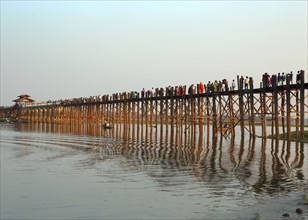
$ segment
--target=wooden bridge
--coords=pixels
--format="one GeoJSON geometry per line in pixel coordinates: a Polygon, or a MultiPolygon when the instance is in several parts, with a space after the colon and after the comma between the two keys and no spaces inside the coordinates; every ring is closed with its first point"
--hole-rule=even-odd
{"type": "Polygon", "coordinates": [[[234,91],[229,91],[209,92],[190,94],[183,94],[179,95],[175,92],[175,88],[168,89],[169,93],[163,94],[158,92],[150,96],[140,97],[135,94],[126,94],[119,97],[102,96],[94,98],[94,97],[85,100],[75,99],[68,101],[48,102],[41,104],[37,104],[26,106],[17,106],[0,109],[0,117],[15,117],[27,122],[36,123],[40,123],[63,124],[73,126],[79,126],[84,124],[102,127],[105,121],[114,126],[144,125],[153,127],[169,125],[165,129],[175,129],[185,133],[187,129],[193,130],[197,128],[201,128],[205,126],[215,134],[228,135],[235,135],[235,129],[238,125],[243,136],[246,130],[251,136],[260,136],[265,138],[271,135],[277,138],[279,134],[285,134],[287,139],[290,139],[291,131],[295,131],[298,138],[303,140],[304,136],[305,118],[308,114],[308,96],[304,93],[308,88],[308,84],[304,80],[304,71],[299,72],[300,79],[298,83],[291,84],[289,75],[286,76],[286,85],[277,85],[277,82],[270,87],[257,88],[253,88],[253,80],[251,77],[249,89],[243,89],[238,78],[239,89],[234,91]],[[261,126],[261,134],[256,134],[256,125],[261,126]]]}

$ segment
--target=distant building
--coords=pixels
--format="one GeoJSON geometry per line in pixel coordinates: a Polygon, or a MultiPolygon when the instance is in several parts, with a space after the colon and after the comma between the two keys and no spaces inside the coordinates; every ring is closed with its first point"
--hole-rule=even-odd
{"type": "Polygon", "coordinates": [[[18,106],[24,106],[30,104],[32,104],[36,101],[34,100],[28,97],[30,97],[30,96],[26,94],[22,94],[24,95],[17,96],[20,98],[13,100],[16,104],[18,106]]]}

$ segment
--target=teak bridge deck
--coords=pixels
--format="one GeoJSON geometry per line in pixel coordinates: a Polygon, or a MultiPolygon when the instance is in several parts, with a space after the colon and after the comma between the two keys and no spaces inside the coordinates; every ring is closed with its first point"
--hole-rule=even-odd
{"type": "Polygon", "coordinates": [[[242,136],[245,130],[252,136],[268,137],[268,126],[271,135],[277,138],[280,132],[285,134],[287,139],[290,139],[291,132],[291,128],[296,131],[296,136],[303,141],[304,136],[305,116],[308,112],[308,96],[304,94],[308,87],[308,83],[304,83],[304,71],[300,71],[300,83],[294,84],[290,84],[290,79],[288,75],[286,78],[286,85],[282,85],[264,88],[253,89],[253,80],[251,77],[249,89],[245,90],[240,86],[238,90],[232,91],[226,91],[215,93],[210,93],[179,95],[172,95],[138,98],[128,98],[113,100],[95,100],[82,103],[77,102],[50,104],[5,108],[0,109],[0,117],[5,117],[9,114],[14,117],[18,117],[24,121],[38,123],[66,124],[67,125],[77,126],[83,124],[92,124],[102,127],[105,121],[114,126],[119,124],[128,125],[138,125],[157,126],[170,125],[170,130],[177,126],[183,133],[189,128],[206,126],[212,130],[213,134],[219,133],[223,135],[235,135],[235,127],[240,126],[242,136]],[[262,135],[256,135],[256,124],[262,126],[262,135]]]}

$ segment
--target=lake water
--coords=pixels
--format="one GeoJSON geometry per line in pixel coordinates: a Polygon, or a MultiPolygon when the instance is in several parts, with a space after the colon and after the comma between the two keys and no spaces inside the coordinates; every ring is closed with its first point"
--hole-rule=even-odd
{"type": "Polygon", "coordinates": [[[210,132],[199,130],[192,132],[184,132],[164,127],[119,127],[108,130],[101,130],[95,127],[67,127],[59,125],[33,124],[0,124],[1,140],[1,219],[255,219],[258,214],[263,219],[281,219],[283,213],[289,213],[292,219],[307,219],[307,205],[303,205],[303,197],[308,194],[308,144],[260,139],[250,139],[249,136],[222,137],[213,138],[210,132]],[[302,208],[305,212],[300,215],[295,212],[296,207],[302,208]]]}

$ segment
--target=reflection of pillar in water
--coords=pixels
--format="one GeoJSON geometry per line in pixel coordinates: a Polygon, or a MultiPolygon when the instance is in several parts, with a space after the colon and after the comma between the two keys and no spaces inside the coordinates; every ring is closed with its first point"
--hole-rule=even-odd
{"type": "Polygon", "coordinates": [[[244,151],[244,146],[245,140],[244,136],[241,135],[240,144],[240,149],[238,155],[238,165],[240,165],[241,164],[244,151]]]}
{"type": "Polygon", "coordinates": [[[261,151],[261,155],[259,171],[259,179],[254,185],[257,192],[260,192],[260,189],[266,181],[267,177],[266,170],[266,149],[267,139],[262,139],[261,151]]]}
{"type": "Polygon", "coordinates": [[[280,92],[281,102],[280,110],[281,114],[281,123],[283,135],[284,139],[286,137],[285,124],[285,91],[283,90],[280,92]]]}
{"type": "Polygon", "coordinates": [[[299,138],[300,134],[299,136],[299,119],[300,115],[299,110],[299,92],[300,91],[296,90],[296,105],[295,103],[296,107],[296,138],[299,138]]]}
{"type": "Polygon", "coordinates": [[[304,134],[305,116],[305,93],[304,76],[304,72],[302,69],[300,72],[300,138],[302,142],[304,138],[304,134]]]}

